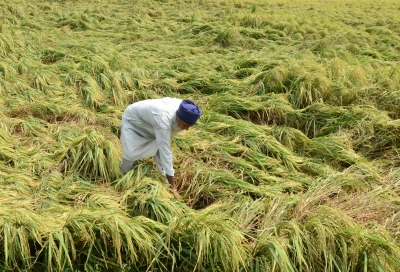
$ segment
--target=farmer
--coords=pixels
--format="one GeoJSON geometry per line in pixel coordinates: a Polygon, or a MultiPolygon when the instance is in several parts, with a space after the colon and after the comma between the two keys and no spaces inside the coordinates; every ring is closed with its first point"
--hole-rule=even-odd
{"type": "Polygon", "coordinates": [[[167,97],[160,99],[152,99],[140,101],[132,104],[127,107],[122,116],[121,133],[120,138],[122,146],[122,157],[121,170],[123,174],[129,171],[132,167],[135,161],[147,157],[154,156],[155,161],[158,168],[166,177],[174,192],[176,192],[176,185],[174,179],[173,158],[170,143],[172,137],[178,133],[187,130],[196,123],[201,114],[199,107],[193,102],[189,100],[183,100],[167,97]]]}

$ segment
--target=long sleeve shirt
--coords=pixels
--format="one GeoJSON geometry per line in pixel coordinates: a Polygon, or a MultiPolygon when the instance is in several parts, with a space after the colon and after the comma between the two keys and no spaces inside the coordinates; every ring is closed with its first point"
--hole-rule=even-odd
{"type": "Polygon", "coordinates": [[[171,146],[170,148],[172,127],[177,124],[176,117],[176,112],[182,100],[179,99],[166,97],[161,99],[153,99],[136,102],[127,107],[122,117],[121,134],[121,140],[123,151],[123,158],[130,160],[136,160],[142,158],[153,156],[157,159],[157,165],[163,173],[165,175],[173,176],[174,174],[171,146]]]}

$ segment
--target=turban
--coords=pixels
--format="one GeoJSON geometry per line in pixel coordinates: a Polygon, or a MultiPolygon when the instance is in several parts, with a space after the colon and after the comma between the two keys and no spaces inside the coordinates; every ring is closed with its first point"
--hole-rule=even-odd
{"type": "Polygon", "coordinates": [[[177,116],[183,121],[188,124],[192,125],[196,123],[201,114],[200,108],[193,102],[189,100],[183,100],[180,104],[180,105],[177,111],[177,116]]]}

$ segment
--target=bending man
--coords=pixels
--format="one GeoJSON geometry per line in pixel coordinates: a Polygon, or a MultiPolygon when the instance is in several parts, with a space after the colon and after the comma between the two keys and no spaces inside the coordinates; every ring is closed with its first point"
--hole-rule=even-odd
{"type": "Polygon", "coordinates": [[[183,100],[167,97],[160,99],[152,99],[136,102],[127,107],[122,116],[121,133],[120,139],[123,148],[121,170],[124,175],[132,168],[134,162],[139,159],[154,156],[155,161],[158,168],[166,177],[175,192],[176,186],[174,179],[173,157],[170,145],[171,138],[176,134],[181,131],[187,130],[196,123],[201,114],[199,107],[193,102],[189,100],[183,100]]]}

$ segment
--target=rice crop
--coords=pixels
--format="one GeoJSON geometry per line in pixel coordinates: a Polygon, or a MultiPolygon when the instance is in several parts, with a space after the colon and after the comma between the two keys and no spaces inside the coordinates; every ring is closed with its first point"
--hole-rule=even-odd
{"type": "Polygon", "coordinates": [[[400,76],[400,20],[396,13],[400,6],[395,0],[290,1],[286,0],[253,1],[249,0],[185,0],[87,1],[79,0],[27,1],[5,0],[0,3],[0,209],[0,271],[280,271],[284,272],[333,271],[400,271],[400,100],[399,96],[400,76]],[[118,138],[122,113],[131,102],[166,96],[191,99],[200,105],[203,114],[198,123],[185,133],[176,135],[171,143],[179,197],[175,198],[171,189],[152,158],[140,159],[126,175],[120,174],[121,146],[118,138]]]}

